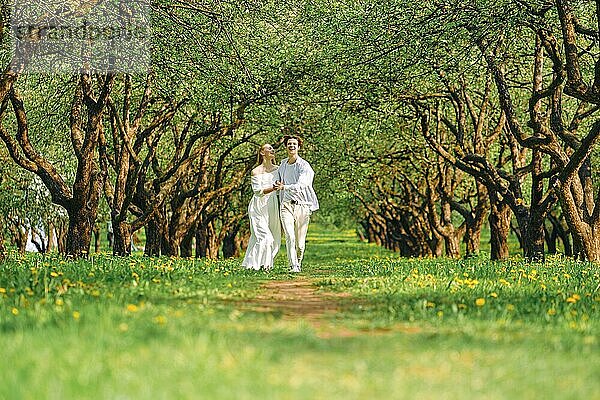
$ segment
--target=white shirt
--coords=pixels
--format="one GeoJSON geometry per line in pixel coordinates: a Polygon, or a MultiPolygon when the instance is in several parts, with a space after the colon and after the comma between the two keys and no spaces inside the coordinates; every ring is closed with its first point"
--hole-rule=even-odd
{"type": "Polygon", "coordinates": [[[312,186],[314,176],[314,172],[309,163],[305,160],[298,156],[296,162],[292,164],[288,164],[288,159],[284,159],[281,163],[278,169],[279,178],[284,184],[284,189],[281,198],[281,202],[294,200],[301,204],[309,206],[310,211],[314,211],[320,208],[317,197],[312,186]]]}

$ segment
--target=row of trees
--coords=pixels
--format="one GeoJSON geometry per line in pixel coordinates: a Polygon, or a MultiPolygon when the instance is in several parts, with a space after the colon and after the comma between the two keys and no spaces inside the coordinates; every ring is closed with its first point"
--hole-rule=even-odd
{"type": "MultiPolygon", "coordinates": [[[[241,8],[221,1],[206,7],[190,2],[152,3],[153,56],[151,69],[145,76],[112,72],[94,73],[83,66],[79,75],[53,75],[26,73],[31,53],[9,53],[8,13],[3,13],[2,36],[4,69],[0,81],[0,136],[7,150],[2,157],[13,161],[2,183],[14,199],[30,192],[32,184],[48,194],[36,202],[27,200],[27,205],[3,202],[5,227],[16,225],[21,235],[12,235],[21,244],[27,232],[42,226],[46,232],[57,232],[61,251],[76,258],[89,253],[93,231],[98,229],[102,210],[112,225],[113,250],[116,255],[130,254],[132,234],[145,227],[146,233],[145,253],[151,255],[191,256],[195,250],[197,256],[216,257],[222,246],[225,257],[238,254],[245,235],[236,235],[242,229],[248,193],[240,189],[254,163],[259,134],[264,138],[264,125],[275,124],[271,134],[278,134],[277,121],[257,124],[273,97],[282,93],[298,73],[295,63],[287,63],[289,47],[272,27],[285,30],[286,19],[269,20],[274,5],[241,4],[241,8]],[[268,56],[272,62],[265,68],[259,58],[268,56]],[[257,29],[260,22],[270,24],[257,29]],[[49,200],[59,208],[50,207],[49,200]],[[23,170],[36,176],[24,175],[23,170]],[[11,223],[13,213],[17,222],[11,223]]],[[[61,7],[49,13],[59,19],[63,14],[74,20],[85,17],[86,8],[61,7]]],[[[40,38],[30,31],[29,41],[33,47],[40,38]]],[[[95,7],[100,1],[90,1],[86,6],[95,7]]]]}
{"type": "Polygon", "coordinates": [[[600,99],[599,3],[514,1],[469,1],[426,2],[412,6],[400,4],[385,14],[379,13],[376,5],[356,10],[341,9],[334,12],[369,27],[363,32],[345,28],[341,34],[347,37],[361,36],[360,45],[351,45],[336,54],[364,71],[354,101],[346,102],[339,112],[347,114],[357,128],[377,137],[368,139],[371,154],[365,153],[365,138],[359,138],[348,150],[343,165],[349,178],[355,163],[364,173],[361,181],[346,179],[348,189],[362,207],[362,225],[365,237],[409,256],[419,256],[460,255],[460,240],[464,241],[467,256],[479,252],[482,226],[488,219],[492,260],[508,257],[507,237],[512,227],[517,234],[526,259],[543,260],[546,247],[555,252],[559,241],[567,255],[594,261],[600,261],[600,194],[595,184],[596,146],[600,132],[597,119],[600,99]],[[379,119],[378,124],[364,122],[379,119]]]}
{"type": "MultiPolygon", "coordinates": [[[[192,1],[156,2],[153,6],[153,69],[147,76],[85,73],[58,77],[24,74],[7,53],[0,88],[2,127],[0,134],[14,163],[38,176],[59,212],[38,212],[64,223],[64,253],[79,256],[89,251],[92,232],[103,209],[114,228],[114,254],[128,255],[132,233],[146,229],[146,253],[191,256],[234,255],[248,234],[244,216],[249,194],[246,177],[252,165],[254,148],[261,142],[276,141],[284,125],[306,136],[309,156],[317,171],[317,188],[323,203],[321,218],[360,225],[363,237],[409,256],[461,256],[461,241],[467,256],[479,253],[483,226],[489,225],[492,260],[508,257],[508,234],[514,231],[527,259],[542,260],[546,251],[562,251],[579,259],[600,261],[600,194],[596,183],[597,143],[600,132],[600,27],[598,2],[528,0],[426,1],[414,4],[401,1],[289,2],[285,11],[273,2],[230,4],[216,0],[201,6],[192,1]]],[[[13,168],[5,175],[3,185],[32,181],[13,168]]]]}

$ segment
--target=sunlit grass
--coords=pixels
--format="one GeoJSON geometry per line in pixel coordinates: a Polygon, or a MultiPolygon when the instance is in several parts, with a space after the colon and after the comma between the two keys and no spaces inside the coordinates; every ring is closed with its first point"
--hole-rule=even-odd
{"type": "Polygon", "coordinates": [[[311,225],[303,274],[298,276],[287,273],[284,248],[272,273],[242,270],[238,259],[220,261],[133,257],[120,259],[102,253],[74,263],[53,255],[14,256],[0,267],[0,352],[3,362],[0,372],[0,398],[68,398],[216,398],[247,399],[262,398],[451,398],[598,398],[600,369],[599,266],[552,257],[544,264],[526,264],[517,256],[507,263],[490,263],[484,256],[469,260],[403,259],[381,248],[358,241],[352,231],[334,232],[311,225]],[[277,313],[254,312],[249,304],[266,280],[311,279],[322,292],[345,292],[352,295],[341,300],[344,309],[321,322],[329,334],[325,339],[309,320],[282,317],[277,313]]]}

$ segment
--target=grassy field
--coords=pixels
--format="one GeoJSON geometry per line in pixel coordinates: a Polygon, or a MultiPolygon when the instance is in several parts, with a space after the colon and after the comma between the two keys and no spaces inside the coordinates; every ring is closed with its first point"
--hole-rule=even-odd
{"type": "Polygon", "coordinates": [[[219,261],[133,258],[121,259],[99,254],[86,261],[66,262],[55,255],[18,257],[0,266],[0,399],[361,399],[365,398],[470,399],[600,399],[600,267],[553,257],[545,264],[527,264],[517,259],[497,265],[483,258],[467,260],[405,260],[377,247],[358,242],[351,232],[331,232],[314,225],[310,229],[304,270],[299,276],[287,273],[283,253],[273,273],[241,270],[239,260],[219,261]],[[285,308],[298,299],[282,289],[276,302],[269,303],[270,288],[283,287],[288,281],[304,282],[317,288],[305,306],[335,305],[336,312],[304,313],[285,308]]]}

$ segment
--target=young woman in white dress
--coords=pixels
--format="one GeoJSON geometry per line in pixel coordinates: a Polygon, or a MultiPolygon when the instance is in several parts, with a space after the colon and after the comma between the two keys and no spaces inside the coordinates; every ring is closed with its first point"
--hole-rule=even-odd
{"type": "Polygon", "coordinates": [[[281,240],[281,226],[279,214],[279,203],[276,192],[282,189],[282,185],[277,180],[277,173],[278,167],[274,164],[275,152],[271,144],[264,144],[258,151],[258,161],[259,165],[252,170],[251,183],[254,194],[248,206],[248,213],[250,221],[250,230],[251,234],[242,266],[248,269],[258,270],[262,268],[267,271],[273,267],[273,261],[280,248],[281,240]]]}

